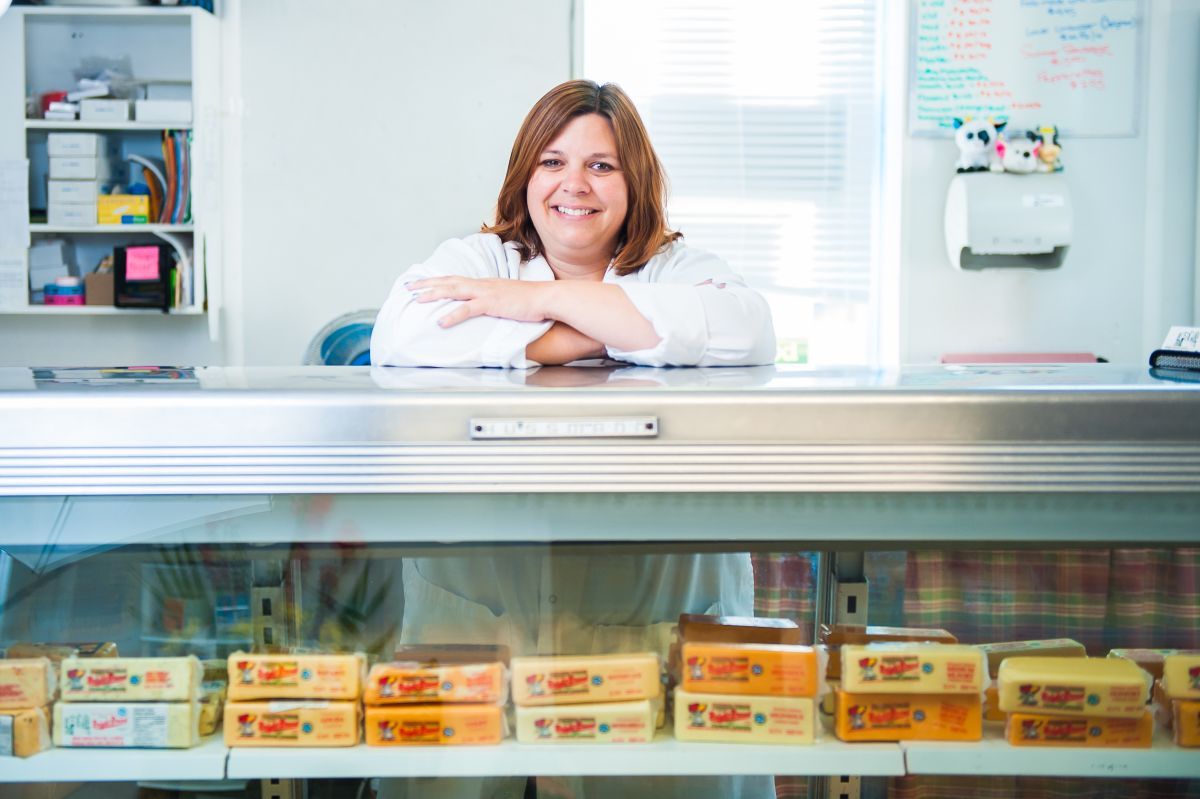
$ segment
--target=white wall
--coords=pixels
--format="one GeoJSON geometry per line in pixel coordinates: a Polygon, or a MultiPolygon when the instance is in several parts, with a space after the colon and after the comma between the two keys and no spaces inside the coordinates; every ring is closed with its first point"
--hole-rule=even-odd
{"type": "Polygon", "coordinates": [[[380,306],[399,271],[427,256],[444,239],[473,232],[490,216],[517,128],[534,100],[570,75],[570,4],[564,0],[445,0],[435,2],[372,0],[332,3],[315,0],[228,0],[225,13],[240,39],[241,58],[231,90],[240,91],[241,133],[240,152],[241,208],[237,219],[226,218],[226,232],[240,241],[240,253],[226,254],[227,361],[246,365],[297,364],[310,337],[340,312],[380,306]]]}
{"type": "Polygon", "coordinates": [[[957,153],[953,140],[907,137],[904,152],[900,313],[901,359],[909,363],[935,361],[945,352],[1014,352],[1089,351],[1115,361],[1143,362],[1165,335],[1169,324],[1188,324],[1192,317],[1196,204],[1197,107],[1200,40],[1200,0],[1146,0],[1149,19],[1140,135],[1133,138],[1064,140],[1063,159],[1074,205],[1075,238],[1063,267],[1054,271],[988,270],[981,273],[954,271],[945,252],[942,223],[945,194],[957,153]]]}

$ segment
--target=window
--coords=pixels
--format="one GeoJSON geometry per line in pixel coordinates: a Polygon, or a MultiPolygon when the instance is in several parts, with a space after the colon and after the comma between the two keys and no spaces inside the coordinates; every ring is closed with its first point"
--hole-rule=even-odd
{"type": "Polygon", "coordinates": [[[867,363],[878,359],[883,119],[881,40],[883,5],[879,0],[700,0],[596,0],[581,3],[579,75],[622,85],[640,109],[671,182],[670,220],[690,244],[719,254],[771,300],[780,345],[780,362],[867,363]]]}

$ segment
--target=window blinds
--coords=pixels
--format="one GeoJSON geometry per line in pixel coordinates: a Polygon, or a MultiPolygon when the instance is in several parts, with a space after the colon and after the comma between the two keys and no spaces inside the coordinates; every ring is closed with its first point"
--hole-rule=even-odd
{"type": "Polygon", "coordinates": [[[671,182],[670,220],[690,244],[718,253],[758,288],[830,302],[871,303],[877,222],[883,120],[880,81],[880,0],[590,0],[582,4],[582,77],[621,84],[640,109],[671,182]]]}

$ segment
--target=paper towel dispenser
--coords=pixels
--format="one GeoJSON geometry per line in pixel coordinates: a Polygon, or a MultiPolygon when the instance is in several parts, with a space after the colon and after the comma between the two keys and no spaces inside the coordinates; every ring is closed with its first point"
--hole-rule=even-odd
{"type": "Polygon", "coordinates": [[[1073,219],[1069,189],[1062,173],[1022,174],[978,172],[956,174],[948,189],[944,220],[946,245],[951,264],[958,269],[970,270],[1019,267],[1041,269],[1057,268],[1063,264],[1071,239],[1073,219]]]}

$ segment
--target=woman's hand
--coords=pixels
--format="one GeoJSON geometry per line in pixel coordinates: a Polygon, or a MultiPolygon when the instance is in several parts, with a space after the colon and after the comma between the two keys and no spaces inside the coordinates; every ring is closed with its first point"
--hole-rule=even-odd
{"type": "Polygon", "coordinates": [[[424,303],[447,299],[462,301],[461,305],[439,319],[438,324],[445,329],[474,317],[487,316],[526,322],[540,322],[549,318],[547,289],[552,283],[541,281],[526,281],[507,279],[481,279],[456,276],[424,278],[405,285],[413,293],[417,302],[424,303]]]}

